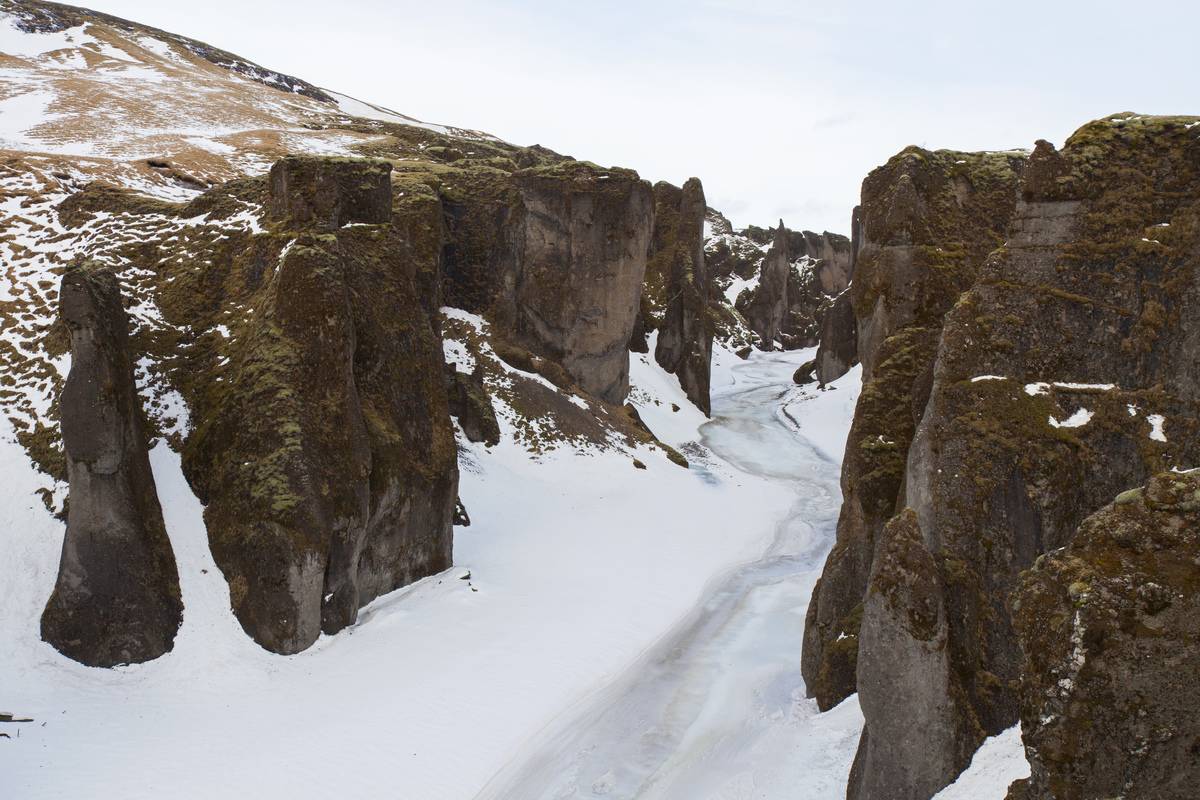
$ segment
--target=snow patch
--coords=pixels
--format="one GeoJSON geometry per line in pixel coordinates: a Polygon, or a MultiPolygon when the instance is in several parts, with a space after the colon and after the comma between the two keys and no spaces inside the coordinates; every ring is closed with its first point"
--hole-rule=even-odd
{"type": "Polygon", "coordinates": [[[988,738],[975,753],[970,764],[952,785],[948,786],[935,796],[933,800],[1004,800],[1009,785],[1016,780],[1030,776],[1030,768],[1022,745],[1020,725],[1015,725],[998,735],[988,738]]]}
{"type": "Polygon", "coordinates": [[[1162,414],[1151,414],[1146,417],[1151,426],[1151,430],[1148,437],[1152,440],[1162,442],[1168,442],[1164,432],[1165,418],[1162,414]]]}
{"type": "Polygon", "coordinates": [[[1057,420],[1052,416],[1048,418],[1049,424],[1055,428],[1076,428],[1081,427],[1089,423],[1094,416],[1094,412],[1081,408],[1076,410],[1073,414],[1066,419],[1062,421],[1057,420]]]}

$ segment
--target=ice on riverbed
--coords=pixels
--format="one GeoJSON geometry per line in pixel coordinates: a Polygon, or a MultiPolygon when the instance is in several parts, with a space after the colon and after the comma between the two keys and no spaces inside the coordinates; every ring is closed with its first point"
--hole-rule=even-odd
{"type": "MultiPolygon", "coordinates": [[[[791,383],[790,375],[811,353],[790,353],[754,353],[747,362],[722,365],[714,379],[713,420],[700,428],[700,443],[721,460],[741,468],[734,479],[747,486],[765,479],[791,490],[792,506],[774,519],[772,541],[758,557],[715,576],[694,608],[635,662],[605,686],[569,710],[532,740],[487,787],[479,799],[565,800],[600,795],[618,800],[667,800],[671,798],[796,798],[842,800],[863,721],[855,696],[823,715],[806,696],[798,665],[804,618],[815,580],[832,541],[841,499],[838,484],[840,455],[857,391],[858,376],[847,376],[833,392],[807,392],[791,383]],[[809,423],[827,438],[820,447],[804,438],[809,423]]],[[[653,428],[659,408],[645,403],[640,412],[653,428]]],[[[744,507],[749,525],[764,524],[761,515],[744,507]]],[[[643,359],[634,382],[650,368],[649,358],[643,359]]]]}

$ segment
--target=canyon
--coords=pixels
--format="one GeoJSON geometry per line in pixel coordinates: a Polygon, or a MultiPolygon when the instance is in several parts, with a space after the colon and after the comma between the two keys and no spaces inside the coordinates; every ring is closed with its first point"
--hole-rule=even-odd
{"type": "Polygon", "coordinates": [[[1188,798],[1197,779],[1196,629],[1200,349],[1200,118],[1119,113],[1083,124],[1066,142],[993,153],[907,147],[866,176],[848,234],[734,225],[707,201],[702,180],[659,181],[467,129],[428,124],[273,71],[198,41],[83,9],[29,0],[3,0],[0,59],[12,97],[48,97],[41,117],[0,139],[0,364],[0,473],[7,482],[0,601],[2,700],[41,724],[0,745],[0,785],[24,797],[61,796],[103,784],[122,797],[247,793],[286,797],[338,792],[432,797],[845,797],[849,800],[1188,798]],[[188,97],[204,93],[199,133],[188,97]]]}

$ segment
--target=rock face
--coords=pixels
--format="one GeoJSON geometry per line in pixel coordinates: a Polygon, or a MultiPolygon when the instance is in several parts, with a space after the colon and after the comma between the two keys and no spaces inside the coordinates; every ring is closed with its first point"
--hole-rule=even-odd
{"type": "Polygon", "coordinates": [[[857,341],[857,325],[851,295],[846,291],[842,291],[824,312],[821,319],[820,342],[815,359],[814,372],[816,379],[822,386],[846,374],[858,362],[857,341]]]}
{"type": "Polygon", "coordinates": [[[271,218],[288,224],[333,231],[348,223],[384,224],[390,221],[392,192],[390,181],[391,165],[383,160],[289,157],[276,162],[269,173],[271,196],[269,211],[271,218]]]}
{"type": "Polygon", "coordinates": [[[862,206],[857,206],[853,210],[851,224],[852,233],[849,250],[849,265],[846,284],[824,308],[821,315],[815,373],[820,385],[824,385],[842,376],[858,363],[858,329],[854,311],[853,300],[847,289],[855,271],[859,251],[862,246],[862,206]]]}
{"type": "Polygon", "coordinates": [[[1015,208],[1017,181],[1024,158],[1014,154],[974,154],[909,148],[867,176],[855,225],[861,243],[854,260],[854,285],[838,298],[824,322],[830,333],[826,342],[841,341],[840,349],[827,344],[817,355],[818,378],[824,383],[842,374],[856,354],[863,364],[863,388],[848,439],[841,479],[844,501],[838,524],[837,540],[809,606],[802,663],[806,686],[823,710],[831,707],[855,691],[863,601],[882,527],[903,503],[905,461],[910,441],[928,397],[930,374],[944,315],[971,284],[988,252],[1003,242],[1005,227],[1015,208]]]}
{"type": "Polygon", "coordinates": [[[1200,473],[1167,473],[1156,475],[1143,490],[1130,490],[1084,521],[1068,547],[1043,556],[1023,578],[1013,600],[1014,622],[1024,656],[1020,701],[1023,736],[1032,770],[1025,796],[1034,800],[1081,800],[1099,797],[1176,800],[1194,797],[1200,781],[1200,763],[1196,751],[1200,736],[1200,622],[1200,473]]]}
{"type": "Polygon", "coordinates": [[[681,189],[661,181],[654,186],[655,221],[638,324],[632,342],[635,346],[639,337],[645,349],[645,336],[656,328],[659,332],[655,351],[656,361],[668,372],[675,374],[689,399],[706,414],[710,413],[710,367],[713,333],[709,301],[711,288],[704,255],[705,198],[700,180],[691,177],[681,189]]]}
{"type": "Polygon", "coordinates": [[[268,650],[290,654],[308,647],[322,631],[331,634],[354,622],[359,608],[381,594],[451,566],[452,515],[457,495],[456,450],[449,416],[440,339],[429,312],[441,244],[441,210],[437,200],[409,193],[393,210],[390,191],[381,194],[376,176],[386,163],[290,159],[273,171],[271,209],[296,209],[296,216],[277,217],[278,233],[287,239],[276,264],[252,296],[256,311],[230,348],[231,367],[219,389],[197,399],[197,428],[186,442],[184,467],[202,502],[213,554],[229,582],[234,611],[246,631],[268,650]],[[330,231],[330,220],[369,223],[330,231]],[[338,213],[309,213],[314,204],[338,213]],[[312,180],[307,190],[297,176],[312,180]]]}
{"type": "Polygon", "coordinates": [[[72,366],[60,400],[62,430],[70,492],[67,528],[56,586],[40,621],[43,638],[66,656],[87,665],[104,667],[148,661],[170,651],[183,616],[177,567],[165,528],[147,453],[148,444],[128,340],[128,322],[115,276],[106,270],[75,266],[62,277],[59,312],[71,335],[72,366]]]}
{"type": "Polygon", "coordinates": [[[1040,142],[1025,167],[1016,156],[957,154],[941,179],[919,167],[931,160],[910,150],[884,206],[884,228],[901,235],[892,249],[871,250],[881,237],[873,191],[864,190],[863,240],[853,289],[865,383],[848,445],[843,477],[846,497],[836,546],[815,595],[806,632],[805,673],[824,705],[856,685],[867,722],[848,794],[860,800],[923,800],[955,778],[979,743],[1016,722],[1022,660],[1008,600],[1022,573],[1042,554],[1068,545],[1082,521],[1118,493],[1163,470],[1200,460],[1200,382],[1190,349],[1200,340],[1192,308],[1200,298],[1196,269],[1200,243],[1200,141],[1186,132],[1196,119],[1118,116],[1086,125],[1069,139],[1061,153],[1040,142]],[[901,525],[916,561],[884,555],[901,525]],[[938,621],[925,631],[903,623],[917,617],[938,621]],[[875,598],[876,588],[898,585],[905,589],[875,598]],[[997,246],[982,262],[975,254],[997,246]]]}
{"type": "Polygon", "coordinates": [[[738,309],[745,317],[749,326],[757,336],[759,349],[774,350],[786,318],[788,307],[788,285],[790,269],[788,233],[781,220],[774,234],[772,243],[759,269],[759,281],[755,291],[738,297],[738,309]]]}
{"type": "Polygon", "coordinates": [[[475,176],[468,192],[446,204],[451,229],[446,254],[446,298],[452,305],[489,316],[500,333],[530,351],[560,363],[580,387],[606,401],[619,404],[628,392],[628,348],[637,318],[654,218],[654,202],[650,186],[630,170],[605,170],[583,162],[561,161],[516,171],[475,176]]]}

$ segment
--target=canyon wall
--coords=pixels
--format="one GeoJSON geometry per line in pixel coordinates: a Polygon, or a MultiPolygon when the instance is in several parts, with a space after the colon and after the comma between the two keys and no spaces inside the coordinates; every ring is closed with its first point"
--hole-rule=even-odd
{"type": "MultiPolygon", "coordinates": [[[[1023,683],[1045,682],[1041,668],[1026,674],[1009,598],[1038,556],[1070,545],[1082,521],[1118,494],[1163,470],[1196,463],[1198,425],[1195,314],[1200,196],[1200,143],[1189,131],[1195,119],[1119,115],[1083,126],[1060,151],[1041,141],[1028,159],[1014,154],[935,154],[936,173],[925,153],[908,150],[864,183],[863,232],[853,291],[865,385],[847,447],[843,476],[846,497],[836,543],[810,607],[803,662],[810,689],[825,708],[857,688],[866,722],[847,797],[925,800],[955,778],[980,742],[1016,723],[1023,683]]],[[[1037,761],[1036,731],[1026,726],[1026,743],[1037,761]]]]}

